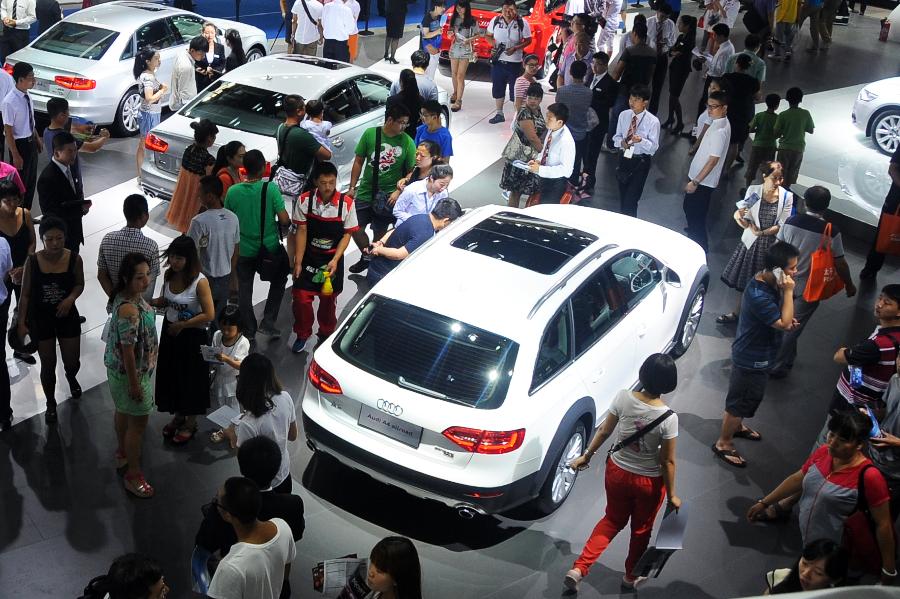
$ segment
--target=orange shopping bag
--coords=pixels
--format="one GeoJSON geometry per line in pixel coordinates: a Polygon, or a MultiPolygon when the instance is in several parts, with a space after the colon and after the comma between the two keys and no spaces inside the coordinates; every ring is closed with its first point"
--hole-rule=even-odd
{"type": "Polygon", "coordinates": [[[803,299],[807,302],[815,302],[827,299],[844,289],[844,283],[837,274],[832,251],[831,224],[827,223],[825,227],[819,246],[811,255],[809,275],[803,295],[803,299]]]}
{"type": "Polygon", "coordinates": [[[886,213],[882,213],[880,219],[878,237],[876,241],[876,251],[885,254],[900,254],[900,207],[894,214],[886,213]]]}

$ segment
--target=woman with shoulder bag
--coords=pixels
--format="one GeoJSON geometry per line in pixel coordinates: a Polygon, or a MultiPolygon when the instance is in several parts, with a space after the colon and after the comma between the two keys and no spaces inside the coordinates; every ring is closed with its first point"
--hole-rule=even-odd
{"type": "Polygon", "coordinates": [[[548,129],[540,106],[544,91],[539,82],[530,84],[527,91],[525,104],[517,114],[512,136],[503,151],[503,156],[506,160],[500,182],[500,188],[509,191],[508,206],[518,208],[522,194],[528,197],[540,191],[540,178],[529,171],[513,165],[514,161],[527,162],[536,158],[543,148],[543,140],[548,129]]]}
{"type": "Polygon", "coordinates": [[[632,589],[641,581],[632,575],[633,569],[648,546],[655,518],[666,497],[670,506],[677,510],[682,503],[675,492],[675,447],[678,430],[678,417],[661,399],[662,394],[673,392],[677,384],[677,369],[673,359],[666,354],[653,354],[644,361],[638,373],[642,391],[621,390],[612,402],[608,414],[583,455],[572,461],[570,467],[577,470],[587,469],[592,457],[603,443],[617,430],[617,442],[610,448],[606,464],[605,483],[607,501],[606,514],[595,527],[580,555],[566,575],[564,583],[568,589],[577,590],[580,581],[618,533],[631,521],[631,539],[622,582],[623,587],[632,589]]]}

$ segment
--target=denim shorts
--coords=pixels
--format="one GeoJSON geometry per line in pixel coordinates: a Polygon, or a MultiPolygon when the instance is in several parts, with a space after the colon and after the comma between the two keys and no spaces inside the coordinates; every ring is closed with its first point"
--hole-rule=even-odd
{"type": "Polygon", "coordinates": [[[748,369],[733,365],[727,394],[725,400],[725,411],[734,417],[749,418],[753,417],[764,396],[765,390],[769,376],[768,371],[759,369],[748,369]]]}
{"type": "Polygon", "coordinates": [[[142,110],[139,114],[140,126],[140,133],[141,137],[145,137],[154,127],[160,123],[161,117],[161,113],[157,112],[146,112],[142,110]]]}
{"type": "Polygon", "coordinates": [[[500,60],[495,64],[492,64],[491,69],[492,93],[492,99],[503,99],[507,86],[509,90],[509,97],[510,101],[514,101],[514,90],[515,82],[522,72],[522,62],[508,62],[500,60]]]}

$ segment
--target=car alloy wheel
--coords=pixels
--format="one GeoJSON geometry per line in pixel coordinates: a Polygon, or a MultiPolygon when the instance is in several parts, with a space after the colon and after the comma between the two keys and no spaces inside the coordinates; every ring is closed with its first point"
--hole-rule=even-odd
{"type": "Polygon", "coordinates": [[[123,98],[120,104],[116,126],[120,133],[127,136],[133,135],[138,132],[140,124],[140,116],[141,98],[136,89],[136,88],[129,90],[123,98]]]}
{"type": "Polygon", "coordinates": [[[250,62],[258,60],[264,57],[264,53],[258,47],[254,47],[247,52],[246,57],[246,61],[250,62]]]}
{"type": "Polygon", "coordinates": [[[877,148],[883,153],[888,155],[892,155],[900,144],[900,111],[892,111],[881,114],[877,119],[872,130],[872,138],[877,148]]]}
{"type": "Polygon", "coordinates": [[[568,441],[556,466],[554,477],[551,489],[551,499],[554,504],[559,505],[565,500],[574,485],[578,473],[568,465],[583,453],[585,440],[582,427],[577,427],[568,441]]]}
{"type": "Polygon", "coordinates": [[[703,307],[705,299],[705,289],[701,287],[695,295],[691,304],[690,311],[682,329],[681,340],[681,345],[685,350],[689,347],[693,340],[699,327],[699,323],[702,316],[703,307]]]}

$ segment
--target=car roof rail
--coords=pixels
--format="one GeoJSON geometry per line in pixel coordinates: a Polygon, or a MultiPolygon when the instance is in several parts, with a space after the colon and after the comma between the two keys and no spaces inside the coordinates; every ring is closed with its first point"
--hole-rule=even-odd
{"type": "Polygon", "coordinates": [[[600,257],[605,253],[610,250],[618,247],[618,244],[611,243],[603,246],[592,252],[587,256],[573,268],[568,271],[565,275],[544,293],[537,301],[529,313],[527,317],[530,320],[547,300],[555,293],[559,290],[565,287],[568,282],[582,269],[588,264],[600,257]]]}

